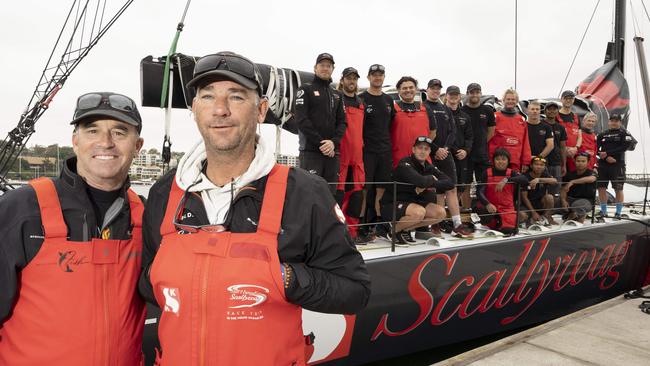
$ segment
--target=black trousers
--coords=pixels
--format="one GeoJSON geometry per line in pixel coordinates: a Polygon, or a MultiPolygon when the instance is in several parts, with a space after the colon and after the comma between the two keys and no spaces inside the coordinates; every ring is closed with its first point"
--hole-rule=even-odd
{"type": "Polygon", "coordinates": [[[327,157],[320,152],[304,151],[300,151],[299,156],[299,160],[300,168],[304,169],[323,178],[327,181],[333,196],[336,197],[336,191],[339,178],[340,162],[340,154],[337,152],[334,157],[327,157]]]}

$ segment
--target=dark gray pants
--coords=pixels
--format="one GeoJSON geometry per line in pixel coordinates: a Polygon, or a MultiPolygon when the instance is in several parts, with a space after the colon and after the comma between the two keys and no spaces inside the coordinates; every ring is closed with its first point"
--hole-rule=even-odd
{"type": "Polygon", "coordinates": [[[335,197],[336,195],[337,183],[338,183],[340,171],[340,164],[339,155],[338,151],[334,157],[328,157],[319,152],[305,151],[300,151],[299,156],[299,160],[300,168],[304,169],[313,174],[323,177],[328,183],[330,190],[335,197]]]}

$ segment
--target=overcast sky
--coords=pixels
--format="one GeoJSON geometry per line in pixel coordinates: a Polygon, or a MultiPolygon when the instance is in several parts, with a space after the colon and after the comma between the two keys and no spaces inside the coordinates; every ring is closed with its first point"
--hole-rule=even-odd
{"type": "MultiPolygon", "coordinates": [[[[423,86],[432,77],[440,78],[444,85],[457,84],[463,91],[469,82],[480,82],[485,94],[501,94],[505,89],[514,85],[514,0],[472,1],[357,1],[353,0],[307,1],[235,1],[193,0],[186,18],[185,27],[178,44],[178,51],[190,55],[202,55],[223,50],[237,51],[256,62],[311,72],[317,53],[328,51],[336,58],[335,80],[345,66],[355,66],[363,75],[371,63],[380,63],[386,66],[386,83],[393,85],[403,75],[415,76],[423,86]]],[[[29,144],[70,144],[71,129],[68,125],[78,96],[89,91],[116,91],[140,100],[139,61],[147,55],[161,56],[167,53],[186,1],[136,0],[76,69],[38,123],[29,144]]],[[[20,0],[4,4],[0,16],[0,69],[2,73],[0,93],[0,133],[2,139],[15,126],[34,89],[71,4],[71,0],[20,0]]],[[[517,88],[522,98],[553,97],[557,96],[578,44],[597,1],[521,0],[518,7],[518,57],[517,88]]],[[[606,44],[612,37],[613,0],[603,0],[600,4],[565,88],[571,89],[603,63],[606,44]]],[[[626,73],[632,96],[630,129],[640,142],[636,151],[628,154],[628,172],[643,172],[645,159],[641,147],[650,136],[645,108],[638,109],[634,60],[632,16],[628,2],[626,73]]],[[[184,151],[200,137],[188,111],[177,111],[173,114],[172,131],[173,151],[184,151]]],[[[164,111],[154,108],[140,108],[144,121],[143,135],[146,148],[162,146],[164,111]]],[[[642,9],[640,0],[632,0],[642,36],[649,36],[650,24],[642,9]]],[[[282,153],[297,154],[297,138],[286,131],[282,135],[282,153]]],[[[274,126],[265,126],[262,133],[274,139],[274,126]]],[[[123,2],[108,0],[107,13],[123,2]]],[[[639,79],[639,100],[644,102],[639,79]]],[[[361,86],[367,85],[367,80],[361,78],[361,86]]]]}

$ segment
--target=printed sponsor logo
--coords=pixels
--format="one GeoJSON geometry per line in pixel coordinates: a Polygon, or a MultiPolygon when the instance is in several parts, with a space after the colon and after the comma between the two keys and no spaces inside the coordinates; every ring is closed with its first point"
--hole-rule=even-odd
{"type": "Polygon", "coordinates": [[[314,91],[314,96],[320,96],[320,95],[319,91],[314,91]]]}
{"type": "Polygon", "coordinates": [[[164,297],[165,301],[163,311],[172,313],[178,316],[180,308],[180,304],[179,289],[175,288],[162,287],[162,293],[164,297]]]}
{"type": "Polygon", "coordinates": [[[506,144],[511,145],[515,145],[519,144],[519,140],[517,138],[509,137],[507,138],[506,139],[506,144]]]}
{"type": "Polygon", "coordinates": [[[70,251],[58,252],[59,257],[57,262],[60,269],[65,272],[74,272],[73,268],[77,267],[77,266],[89,263],[89,260],[84,256],[79,256],[76,251],[72,250],[70,251]]]}
{"type": "Polygon", "coordinates": [[[229,296],[230,303],[234,305],[229,306],[230,309],[250,308],[261,304],[267,300],[267,295],[270,291],[266,288],[258,285],[242,284],[230,285],[227,289],[230,295],[229,296]]]}
{"type": "Polygon", "coordinates": [[[304,94],[304,90],[299,90],[297,93],[296,97],[299,98],[301,98],[304,94]]]}

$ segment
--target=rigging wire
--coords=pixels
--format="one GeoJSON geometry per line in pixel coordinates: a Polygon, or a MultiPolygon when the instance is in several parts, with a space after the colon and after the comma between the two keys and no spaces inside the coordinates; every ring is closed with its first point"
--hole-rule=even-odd
{"type": "Polygon", "coordinates": [[[559,97],[567,81],[573,66],[575,62],[579,52],[593,19],[596,12],[600,3],[600,0],[598,0],[591,15],[590,19],[584,32],[582,36],[581,40],[575,53],[573,59],[567,72],[561,87],[558,93],[558,97],[559,97]]]}
{"type": "Polygon", "coordinates": [[[645,5],[645,4],[644,0],[641,0],[641,3],[644,9],[645,14],[649,21],[650,21],[650,14],[649,16],[648,11],[645,5]]]}
{"type": "Polygon", "coordinates": [[[517,87],[517,73],[518,39],[518,4],[517,0],[514,0],[515,4],[514,10],[515,12],[515,20],[514,25],[515,29],[514,40],[514,88],[516,91],[517,87]]]}
{"type": "MultiPolygon", "coordinates": [[[[637,114],[637,120],[639,124],[639,130],[642,149],[643,163],[643,171],[644,177],[646,174],[646,158],[644,136],[646,135],[643,132],[644,130],[641,124],[641,117],[640,110],[641,102],[639,101],[639,97],[638,78],[640,73],[638,70],[638,57],[636,47],[633,47],[633,51],[635,56],[633,62],[635,73],[634,72],[635,86],[636,100],[637,106],[636,110],[637,114]]],[[[630,5],[632,18],[635,38],[637,37],[640,32],[640,29],[635,14],[633,7],[632,0],[629,1],[630,5]]]]}

